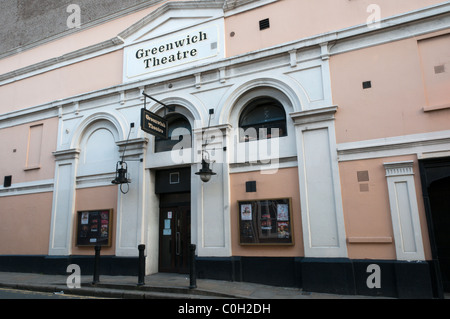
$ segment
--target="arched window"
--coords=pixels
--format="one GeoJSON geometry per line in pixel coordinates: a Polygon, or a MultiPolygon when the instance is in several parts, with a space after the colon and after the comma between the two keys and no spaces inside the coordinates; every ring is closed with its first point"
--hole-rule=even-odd
{"type": "Polygon", "coordinates": [[[191,126],[189,122],[183,115],[179,114],[171,114],[167,116],[168,124],[168,139],[165,139],[157,137],[155,139],[155,152],[162,152],[169,151],[173,150],[174,146],[179,143],[183,143],[178,146],[182,146],[184,148],[192,148],[191,130],[191,126]]]}
{"type": "Polygon", "coordinates": [[[255,140],[270,138],[277,135],[278,137],[287,136],[286,119],[285,111],[280,102],[270,97],[260,97],[252,101],[246,106],[241,114],[239,121],[240,133],[240,142],[255,140]],[[275,129],[278,129],[278,136],[276,133],[275,129]]]}

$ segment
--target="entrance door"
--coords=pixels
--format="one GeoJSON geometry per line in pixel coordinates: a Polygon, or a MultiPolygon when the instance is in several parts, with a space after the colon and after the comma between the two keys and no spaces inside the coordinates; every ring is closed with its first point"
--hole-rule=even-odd
{"type": "Polygon", "coordinates": [[[175,206],[173,207],[164,207],[160,208],[160,233],[159,272],[185,273],[189,273],[189,245],[191,241],[190,230],[190,206],[175,206]]]}
{"type": "Polygon", "coordinates": [[[189,273],[189,246],[191,242],[191,236],[190,232],[191,228],[191,198],[190,188],[191,172],[190,166],[184,168],[180,168],[156,171],[155,176],[155,193],[159,195],[160,214],[159,231],[159,272],[189,273]]]}
{"type": "Polygon", "coordinates": [[[444,296],[443,292],[450,292],[450,157],[440,158],[420,160],[419,163],[423,195],[427,219],[432,258],[429,262],[432,270],[431,274],[433,282],[434,296],[442,299],[444,296]]]}
{"type": "Polygon", "coordinates": [[[436,256],[438,261],[441,274],[442,285],[445,292],[450,292],[450,176],[433,182],[428,189],[428,193],[431,209],[431,214],[433,226],[436,249],[436,256]]]}

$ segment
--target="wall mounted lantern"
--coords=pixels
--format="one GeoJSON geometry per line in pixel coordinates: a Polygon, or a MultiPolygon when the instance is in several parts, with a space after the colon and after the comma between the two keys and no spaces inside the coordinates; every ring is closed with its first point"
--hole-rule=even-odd
{"type": "Polygon", "coordinates": [[[116,171],[115,178],[111,183],[113,184],[120,185],[120,191],[124,194],[128,193],[129,189],[129,184],[131,181],[128,174],[127,169],[127,164],[124,160],[126,148],[127,147],[131,131],[131,127],[132,129],[134,127],[134,123],[131,123],[129,132],[126,144],[125,144],[122,156],[122,160],[117,162],[116,167],[116,171]],[[127,185],[126,191],[124,190],[123,185],[127,184],[125,185],[127,185]]]}
{"type": "MultiPolygon", "coordinates": [[[[211,170],[209,166],[210,161],[209,160],[209,154],[205,151],[202,148],[202,168],[196,173],[195,174],[200,176],[200,178],[202,182],[206,183],[210,180],[212,175],[216,175],[216,173],[211,170]],[[205,158],[204,153],[208,154],[208,158],[206,161],[205,158]]],[[[209,129],[210,125],[211,115],[214,114],[214,109],[210,109],[209,112],[209,117],[208,128],[206,129],[209,129]]],[[[207,140],[205,146],[206,147],[207,145],[207,140]]]]}
{"type": "Polygon", "coordinates": [[[204,159],[206,158],[202,158],[202,168],[196,173],[195,174],[200,176],[200,179],[204,182],[206,183],[207,182],[210,180],[212,175],[216,175],[216,173],[211,170],[209,166],[209,163],[204,159]]]}
{"type": "Polygon", "coordinates": [[[128,192],[128,190],[125,192],[122,187],[123,184],[127,184],[127,187],[130,182],[131,182],[129,178],[128,179],[127,167],[127,163],[123,161],[119,161],[116,165],[116,173],[115,178],[111,183],[113,184],[120,185],[120,189],[123,194],[124,192],[124,194],[128,192]]]}

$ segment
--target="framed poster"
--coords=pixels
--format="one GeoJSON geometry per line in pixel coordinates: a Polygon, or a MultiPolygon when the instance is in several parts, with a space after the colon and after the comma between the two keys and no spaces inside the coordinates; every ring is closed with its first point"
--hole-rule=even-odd
{"type": "Polygon", "coordinates": [[[111,246],[112,219],[113,211],[112,209],[103,209],[105,210],[77,211],[77,229],[76,246],[94,246],[98,245],[105,246],[111,246]]]}
{"type": "Polygon", "coordinates": [[[291,200],[291,198],[282,198],[280,199],[269,199],[249,201],[238,201],[239,211],[239,241],[241,245],[261,245],[265,244],[276,245],[294,245],[291,200]]]}

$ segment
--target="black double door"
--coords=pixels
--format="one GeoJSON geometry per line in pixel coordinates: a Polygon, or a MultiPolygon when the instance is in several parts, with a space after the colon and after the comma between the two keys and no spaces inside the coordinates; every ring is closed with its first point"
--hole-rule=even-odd
{"type": "Polygon", "coordinates": [[[450,158],[443,158],[423,160],[419,161],[421,176],[422,187],[429,231],[432,254],[432,259],[430,263],[433,271],[432,275],[435,285],[435,294],[439,297],[443,297],[442,292],[450,292],[450,158]]]}
{"type": "Polygon", "coordinates": [[[159,259],[159,272],[184,273],[189,273],[189,247],[191,240],[190,222],[191,218],[190,210],[190,206],[174,206],[170,207],[160,207],[160,236],[159,259]]]}
{"type": "Polygon", "coordinates": [[[173,169],[159,170],[155,172],[155,192],[159,197],[160,210],[159,223],[159,272],[182,273],[189,273],[189,249],[191,242],[191,194],[190,190],[191,180],[191,171],[190,167],[182,167],[173,169]]]}
{"type": "Polygon", "coordinates": [[[428,190],[431,209],[431,213],[435,245],[435,256],[439,265],[443,289],[446,292],[450,292],[450,177],[441,179],[432,183],[428,190]]]}

